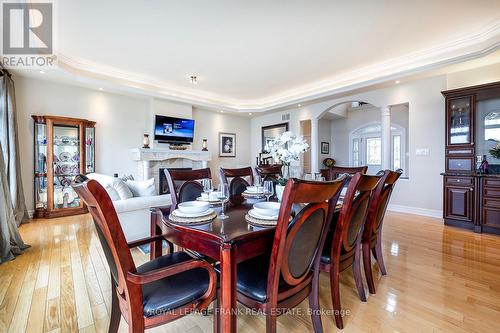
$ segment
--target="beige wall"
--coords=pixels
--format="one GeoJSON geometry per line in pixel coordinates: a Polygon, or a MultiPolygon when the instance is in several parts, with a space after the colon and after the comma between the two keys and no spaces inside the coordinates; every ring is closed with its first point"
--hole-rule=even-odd
{"type": "Polygon", "coordinates": [[[33,209],[33,122],[30,115],[54,115],[88,119],[96,122],[96,172],[110,175],[114,173],[137,175],[137,164],[130,158],[129,149],[142,146],[143,133],[152,133],[154,114],[160,114],[185,117],[192,115],[195,120],[195,136],[193,149],[201,149],[201,140],[207,137],[212,155],[212,160],[209,164],[216,177],[219,164],[228,167],[249,165],[250,161],[249,138],[250,122],[248,118],[193,109],[191,105],[154,100],[150,98],[138,98],[89,89],[72,85],[15,76],[18,117],[20,155],[21,159],[21,172],[28,209],[33,209]],[[217,151],[218,131],[237,133],[236,158],[219,158],[217,151]]]}

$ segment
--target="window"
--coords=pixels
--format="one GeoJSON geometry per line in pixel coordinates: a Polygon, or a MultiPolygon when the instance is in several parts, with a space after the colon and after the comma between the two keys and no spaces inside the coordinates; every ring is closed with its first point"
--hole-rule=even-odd
{"type": "Polygon", "coordinates": [[[382,144],[380,136],[375,138],[367,138],[366,141],[366,160],[367,165],[381,165],[382,163],[382,144]]]}
{"type": "Polygon", "coordinates": [[[486,115],[484,120],[485,134],[485,141],[492,140],[496,141],[500,140],[500,111],[495,111],[497,112],[491,112],[486,115]]]}
{"type": "Polygon", "coordinates": [[[393,148],[393,158],[392,162],[393,170],[396,170],[401,168],[401,135],[394,135],[392,144],[393,148]]]}
{"type": "MultiPolygon", "coordinates": [[[[350,156],[351,156],[350,165],[357,166],[368,165],[368,174],[374,174],[382,169],[382,145],[381,124],[378,122],[369,124],[356,130],[351,133],[350,156]]],[[[402,169],[407,176],[406,163],[406,129],[395,124],[391,124],[391,170],[402,169]]]]}

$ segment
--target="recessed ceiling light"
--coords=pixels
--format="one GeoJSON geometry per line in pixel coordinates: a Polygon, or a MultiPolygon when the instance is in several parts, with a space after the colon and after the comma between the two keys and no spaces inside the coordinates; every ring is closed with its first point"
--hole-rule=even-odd
{"type": "Polygon", "coordinates": [[[45,74],[45,71],[41,70],[38,72],[41,74],[45,74]]]}
{"type": "Polygon", "coordinates": [[[400,82],[401,81],[397,80],[396,79],[395,84],[399,84],[400,82]]]}
{"type": "Polygon", "coordinates": [[[101,87],[99,87],[98,90],[102,91],[104,89],[101,87]]]}
{"type": "Polygon", "coordinates": [[[300,107],[303,105],[299,104],[296,106],[300,107]]]}
{"type": "Polygon", "coordinates": [[[252,115],[252,113],[249,113],[249,115],[252,115]]]}
{"type": "Polygon", "coordinates": [[[195,75],[191,75],[190,78],[192,84],[197,84],[198,80],[197,76],[195,75]]]}
{"type": "Polygon", "coordinates": [[[222,110],[220,110],[220,113],[224,113],[224,111],[222,110]]]}

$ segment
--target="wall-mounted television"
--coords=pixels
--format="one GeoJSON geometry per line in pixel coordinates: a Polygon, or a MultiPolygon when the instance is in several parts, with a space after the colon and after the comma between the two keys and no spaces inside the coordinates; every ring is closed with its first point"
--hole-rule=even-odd
{"type": "Polygon", "coordinates": [[[154,139],[161,142],[176,143],[192,143],[194,135],[194,120],[190,119],[185,119],[165,116],[157,115],[155,117],[154,139]]]}

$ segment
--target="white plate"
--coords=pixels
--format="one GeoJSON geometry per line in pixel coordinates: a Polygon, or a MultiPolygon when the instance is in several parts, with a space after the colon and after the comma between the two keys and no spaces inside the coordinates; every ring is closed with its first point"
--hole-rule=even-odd
{"type": "Polygon", "coordinates": [[[187,218],[192,218],[204,216],[211,214],[213,211],[214,210],[210,208],[205,211],[200,213],[184,213],[178,209],[175,210],[171,213],[174,215],[178,217],[187,218]]]}
{"type": "Polygon", "coordinates": [[[179,209],[182,213],[191,214],[198,214],[204,212],[208,209],[209,209],[209,205],[208,202],[196,201],[186,201],[188,202],[183,202],[179,204],[178,205],[178,211],[179,209]]]}
{"type": "Polygon", "coordinates": [[[278,215],[274,216],[264,216],[255,211],[255,209],[252,209],[248,211],[248,214],[252,217],[257,219],[273,221],[278,219],[278,215]]]}
{"type": "Polygon", "coordinates": [[[256,194],[263,193],[263,187],[252,186],[248,186],[245,192],[252,194],[256,194]]]}
{"type": "Polygon", "coordinates": [[[274,216],[278,215],[280,208],[281,204],[277,202],[261,202],[253,204],[253,208],[259,215],[266,216],[274,216]]]}

